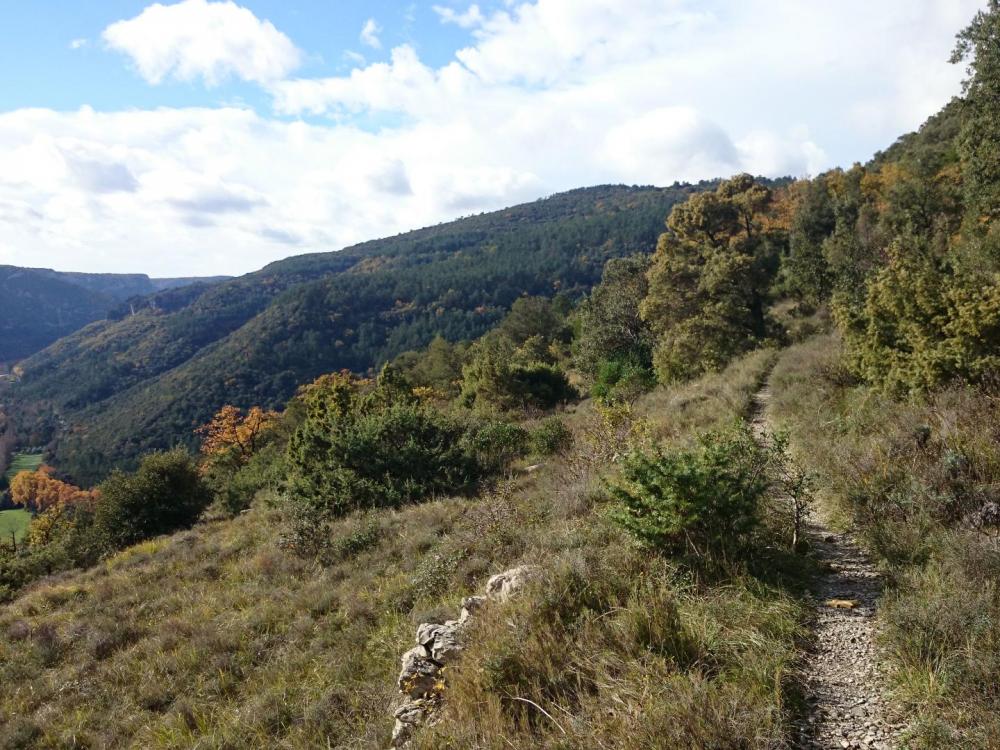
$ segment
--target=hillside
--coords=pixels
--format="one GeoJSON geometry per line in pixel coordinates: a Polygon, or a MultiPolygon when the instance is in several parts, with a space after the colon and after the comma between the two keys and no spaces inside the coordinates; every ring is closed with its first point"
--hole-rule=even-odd
{"type": "Polygon", "coordinates": [[[130,298],[196,283],[212,283],[221,279],[153,279],[143,274],[97,274],[62,272],[45,269],[0,266],[0,363],[9,365],[31,355],[58,339],[104,317],[111,308],[130,298]]]}
{"type": "Polygon", "coordinates": [[[403,351],[425,346],[437,333],[452,341],[478,337],[496,323],[515,299],[526,294],[579,296],[598,280],[607,259],[651,249],[670,208],[700,187],[636,188],[607,186],[573,191],[536,202],[359,245],[339,252],[294,257],[211,288],[194,287],[155,294],[134,314],[127,308],[58,342],[23,363],[24,377],[15,394],[23,400],[52,402],[73,427],[59,443],[55,461],[62,471],[82,482],[98,481],[112,464],[130,464],[142,452],[192,440],[192,431],[223,404],[279,406],[302,384],[323,373],[345,368],[364,373],[403,351]]]}
{"type": "MultiPolygon", "coordinates": [[[[693,580],[674,562],[644,553],[607,519],[597,477],[609,468],[611,433],[591,404],[563,416],[577,440],[563,456],[541,457],[545,467],[473,497],[447,497],[403,509],[353,513],[327,528],[334,557],[320,566],[282,541],[285,511],[263,505],[241,516],[140,544],[87,572],[42,582],[0,612],[0,680],[22,688],[0,695],[0,747],[60,746],[71,742],[101,747],[388,747],[399,656],[412,645],[413,628],[423,620],[447,617],[494,572],[522,561],[545,562],[548,583],[518,606],[481,621],[473,636],[477,644],[447,692],[459,721],[442,723],[419,747],[547,748],[782,747],[797,687],[788,676],[803,629],[800,580],[764,567],[733,579],[693,580]],[[509,693],[552,710],[560,704],[559,724],[534,722],[530,705],[510,702],[509,693]]],[[[754,354],[722,374],[648,396],[639,407],[656,434],[678,444],[700,429],[722,426],[749,408],[754,390],[773,357],[754,354]]],[[[780,561],[761,539],[760,561],[780,561]]]]}

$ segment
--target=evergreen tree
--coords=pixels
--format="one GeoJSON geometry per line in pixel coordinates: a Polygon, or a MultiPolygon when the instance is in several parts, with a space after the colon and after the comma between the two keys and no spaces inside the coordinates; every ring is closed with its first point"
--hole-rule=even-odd
{"type": "Polygon", "coordinates": [[[673,209],[667,223],[668,231],[661,235],[648,275],[649,292],[641,307],[641,314],[656,338],[653,360],[660,381],[680,380],[720,367],[740,352],[746,351],[766,335],[765,305],[769,288],[777,268],[778,257],[770,237],[761,229],[760,221],[771,200],[771,191],[744,173],[722,183],[715,192],[699,194],[673,209]]]}

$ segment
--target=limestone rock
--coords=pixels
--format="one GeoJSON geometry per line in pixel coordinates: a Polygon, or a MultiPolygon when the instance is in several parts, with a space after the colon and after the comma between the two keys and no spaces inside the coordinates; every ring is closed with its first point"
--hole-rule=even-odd
{"type": "Polygon", "coordinates": [[[394,713],[395,723],[392,735],[391,745],[394,749],[406,746],[413,734],[414,730],[424,723],[428,714],[423,701],[405,701],[394,713]]]}
{"type": "Polygon", "coordinates": [[[462,632],[472,615],[492,600],[505,602],[541,573],[537,566],[521,566],[493,576],[487,582],[485,595],[463,598],[460,618],[442,623],[424,623],[418,626],[415,639],[417,644],[402,656],[398,687],[405,700],[394,712],[395,721],[391,744],[392,748],[408,748],[415,731],[419,726],[433,724],[436,716],[435,710],[441,700],[439,684],[443,679],[442,670],[445,664],[455,660],[463,650],[462,632]]]}
{"type": "Polygon", "coordinates": [[[424,646],[419,645],[404,654],[401,660],[402,667],[398,679],[398,687],[401,692],[413,698],[418,698],[430,692],[437,682],[441,664],[432,659],[430,654],[424,646]]]}
{"type": "Polygon", "coordinates": [[[442,624],[424,623],[417,630],[417,643],[425,648],[433,659],[442,664],[452,660],[462,651],[461,636],[461,630],[465,620],[452,620],[442,624]]]}
{"type": "Polygon", "coordinates": [[[528,583],[539,575],[540,569],[536,566],[521,566],[493,576],[488,581],[486,587],[486,594],[489,599],[505,602],[528,583]]]}

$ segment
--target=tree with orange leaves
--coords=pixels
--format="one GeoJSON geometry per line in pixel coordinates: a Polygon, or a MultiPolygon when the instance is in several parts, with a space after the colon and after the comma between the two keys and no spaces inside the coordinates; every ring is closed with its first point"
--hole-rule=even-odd
{"type": "Polygon", "coordinates": [[[98,492],[84,490],[55,478],[51,467],[45,466],[34,472],[26,471],[19,472],[11,482],[12,502],[36,513],[28,533],[28,543],[34,547],[48,544],[62,530],[74,525],[77,511],[93,511],[98,498],[98,492]]]}
{"type": "Polygon", "coordinates": [[[13,502],[37,513],[43,513],[51,508],[67,505],[80,505],[91,506],[96,501],[97,491],[86,491],[55,478],[51,467],[44,466],[35,472],[25,471],[19,472],[11,482],[11,494],[13,502]]]}
{"type": "Polygon", "coordinates": [[[263,436],[276,425],[280,415],[274,411],[266,411],[255,405],[244,414],[238,407],[227,405],[221,408],[210,422],[195,431],[203,437],[201,453],[211,460],[225,455],[235,457],[239,463],[245,463],[257,450],[263,436]]]}

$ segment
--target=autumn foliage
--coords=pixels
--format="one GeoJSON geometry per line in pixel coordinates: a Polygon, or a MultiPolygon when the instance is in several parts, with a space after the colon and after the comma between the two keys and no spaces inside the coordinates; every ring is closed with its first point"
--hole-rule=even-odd
{"type": "Polygon", "coordinates": [[[43,513],[52,508],[63,506],[78,505],[90,507],[96,502],[98,492],[84,490],[55,478],[50,467],[43,466],[35,472],[23,471],[17,474],[11,482],[11,493],[13,502],[37,513],[43,513]]]}
{"type": "Polygon", "coordinates": [[[223,455],[234,456],[242,463],[248,460],[258,449],[260,440],[264,434],[276,424],[280,414],[274,411],[266,411],[256,406],[249,409],[245,415],[238,407],[227,405],[221,408],[210,422],[198,429],[197,433],[203,436],[201,451],[208,458],[215,458],[223,455]]]}

